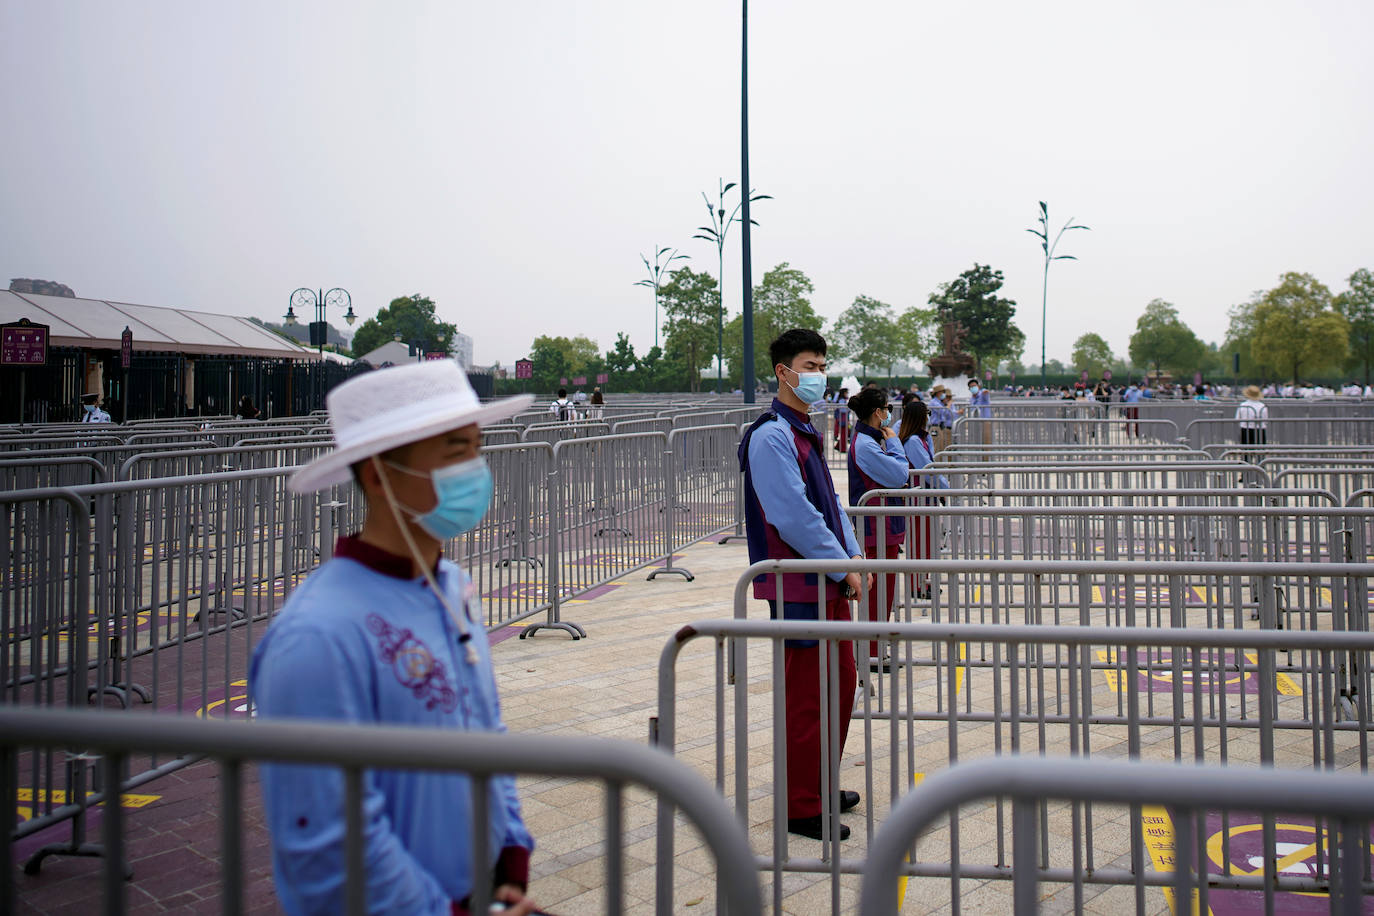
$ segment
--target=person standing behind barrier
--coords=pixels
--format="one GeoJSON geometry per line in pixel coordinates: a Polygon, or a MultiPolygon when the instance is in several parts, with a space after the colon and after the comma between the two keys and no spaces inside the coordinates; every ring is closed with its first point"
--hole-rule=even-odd
{"type": "MultiPolygon", "coordinates": [[[[826,342],[818,332],[793,328],[769,344],[779,391],[770,408],[746,430],[737,452],[744,481],[746,531],[750,563],[768,559],[859,560],[864,556],[838,497],[824,457],[823,442],[808,417],[808,408],[825,389],[826,342]]],[[[820,678],[822,656],[817,641],[788,641],[784,648],[785,676],[788,832],[817,839],[822,837],[821,755],[820,678]]],[[[857,573],[834,572],[819,576],[812,574],[761,575],[753,583],[754,597],[768,601],[772,618],[817,620],[818,601],[823,599],[827,620],[850,621],[849,596],[857,597],[864,585],[857,573]]],[[[839,692],[827,697],[829,708],[838,712],[839,732],[830,746],[831,771],[836,773],[847,735],[857,678],[851,642],[837,644],[839,692]]],[[[858,792],[842,791],[840,809],[847,812],[860,802],[858,792]]],[[[839,839],[848,838],[850,829],[840,824],[839,839]]]]}
{"type": "Polygon", "coordinates": [[[1267,441],[1267,428],[1268,410],[1261,397],[1261,392],[1258,386],[1251,384],[1243,389],[1243,394],[1246,399],[1236,408],[1235,417],[1239,422],[1240,444],[1244,446],[1264,446],[1267,441]]]}
{"type": "Polygon", "coordinates": [[[849,444],[850,412],[848,405],[848,388],[841,387],[835,397],[836,407],[834,412],[835,430],[834,444],[837,451],[843,454],[847,452],[849,444]]]}
{"type": "MultiPolygon", "coordinates": [[[[904,489],[910,486],[909,465],[900,440],[891,428],[886,393],[878,389],[865,389],[849,400],[849,408],[859,419],[855,427],[854,442],[848,458],[848,485],[850,506],[858,506],[864,493],[877,489],[904,489]]],[[[899,516],[880,519],[871,516],[862,519],[864,555],[870,559],[898,559],[905,539],[905,520],[899,516]]],[[[886,574],[868,591],[864,604],[866,619],[872,622],[885,622],[890,619],[897,579],[896,573],[886,574]]],[[[869,641],[870,668],[881,665],[877,641],[869,641]]],[[[900,498],[885,498],[881,505],[900,506],[905,502],[900,498]]]]}
{"type": "Polygon", "coordinates": [[[568,399],[566,389],[561,387],[558,391],[558,397],[550,404],[550,411],[559,421],[570,421],[577,419],[577,412],[574,403],[568,399]]]}
{"type": "Polygon", "coordinates": [[[83,395],[81,399],[83,407],[83,412],[79,422],[84,423],[108,423],[112,422],[110,414],[99,407],[100,394],[92,392],[83,395]]]}
{"type": "MultiPolygon", "coordinates": [[[[295,493],[313,493],[355,479],[368,506],[360,533],[340,538],[333,556],[294,591],[254,652],[248,683],[257,714],[262,720],[323,720],[368,725],[409,725],[446,731],[505,732],[479,600],[466,573],[442,556],[443,543],[473,528],[486,512],[492,496],[492,478],[480,453],[481,423],[513,416],[533,401],[527,394],[482,405],[456,362],[444,360],[376,370],[345,382],[326,396],[335,448],[297,471],[289,483],[295,493]]],[[[494,897],[514,915],[535,912],[524,895],[533,840],[524,823],[512,776],[493,777],[489,783],[487,824],[473,824],[472,782],[465,774],[428,770],[370,770],[363,773],[362,808],[367,912],[393,914],[465,914],[473,885],[471,837],[473,828],[489,836],[494,897]]],[[[261,766],[262,792],[271,836],[277,897],[288,914],[342,913],[346,904],[344,774],[337,767],[274,764],[261,766]]]]}
{"type": "MultiPolygon", "coordinates": [[[[936,451],[928,427],[928,411],[925,405],[918,400],[908,404],[904,410],[899,435],[910,467],[919,470],[929,466],[934,460],[936,451]]],[[[933,555],[933,519],[928,515],[913,520],[910,554],[910,559],[930,559],[933,555]]],[[[921,475],[920,487],[949,489],[949,479],[943,475],[936,476],[921,475]]],[[[914,593],[918,599],[928,599],[932,595],[928,579],[923,576],[921,581],[914,583],[914,593]]],[[[931,500],[922,500],[928,506],[931,500]]]]}
{"type": "Polygon", "coordinates": [[[601,420],[604,416],[604,398],[600,388],[595,387],[591,396],[590,405],[587,412],[588,419],[595,420],[601,420]]]}
{"type": "Polygon", "coordinates": [[[249,420],[254,420],[259,418],[259,412],[248,395],[243,395],[238,403],[235,414],[236,419],[249,420]]]}
{"type": "Polygon", "coordinates": [[[1127,422],[1126,427],[1128,436],[1139,437],[1139,410],[1138,403],[1142,396],[1141,390],[1135,383],[1131,383],[1122,394],[1122,401],[1126,405],[1123,410],[1127,422]]]}

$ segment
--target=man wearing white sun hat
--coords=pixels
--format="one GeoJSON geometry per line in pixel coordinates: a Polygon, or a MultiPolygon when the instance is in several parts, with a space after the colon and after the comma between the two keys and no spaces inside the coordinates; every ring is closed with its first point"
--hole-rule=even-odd
{"type": "MultiPolygon", "coordinates": [[[[450,360],[375,370],[338,386],[326,398],[336,448],[295,472],[289,486],[302,494],[355,480],[367,499],[367,513],[360,533],[340,538],[333,555],[294,592],[253,654],[249,684],[258,715],[266,720],[292,718],[504,732],[488,646],[470,579],[457,565],[441,558],[443,543],[477,525],[492,499],[492,479],[480,452],[482,423],[510,417],[529,405],[529,395],[481,404],[459,366],[450,360]]],[[[469,778],[453,772],[369,770],[364,777],[365,857],[368,913],[465,914],[472,887],[470,833],[472,810],[469,778]]],[[[343,773],[339,768],[265,764],[260,770],[279,900],[289,914],[342,912],[345,908],[343,773]]],[[[507,904],[512,915],[535,912],[524,893],[533,841],[523,822],[513,778],[491,779],[489,801],[494,899],[507,904]]]]}

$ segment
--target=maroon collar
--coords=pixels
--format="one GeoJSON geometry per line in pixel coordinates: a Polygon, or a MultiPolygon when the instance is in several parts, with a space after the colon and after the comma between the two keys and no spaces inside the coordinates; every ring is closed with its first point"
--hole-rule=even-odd
{"type": "MultiPolygon", "coordinates": [[[[333,555],[351,559],[380,574],[395,578],[406,580],[418,578],[414,573],[414,562],[408,557],[399,555],[363,541],[358,534],[338,537],[333,555]]],[[[434,572],[438,573],[437,562],[434,572]]]]}

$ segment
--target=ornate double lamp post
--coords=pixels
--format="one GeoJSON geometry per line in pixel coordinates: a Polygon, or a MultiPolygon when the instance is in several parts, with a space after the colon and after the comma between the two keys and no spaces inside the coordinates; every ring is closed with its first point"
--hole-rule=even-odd
{"type": "Polygon", "coordinates": [[[349,326],[353,326],[357,317],[351,307],[351,296],[348,291],[341,288],[333,288],[327,291],[318,291],[307,288],[297,288],[290,296],[288,310],[284,317],[284,323],[288,326],[294,326],[299,324],[295,310],[298,306],[304,312],[310,305],[315,307],[315,319],[310,325],[310,344],[316,346],[321,356],[327,338],[328,324],[325,317],[326,306],[334,306],[348,309],[343,317],[349,326]]]}

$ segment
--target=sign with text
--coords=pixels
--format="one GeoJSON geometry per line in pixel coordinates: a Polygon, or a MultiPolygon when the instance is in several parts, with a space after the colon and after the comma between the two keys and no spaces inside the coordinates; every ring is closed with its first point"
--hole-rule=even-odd
{"type": "Polygon", "coordinates": [[[133,335],[131,330],[127,325],[121,335],[121,367],[125,369],[130,368],[133,349],[133,335]]]}
{"type": "Polygon", "coordinates": [[[569,382],[568,377],[560,377],[559,382],[560,386],[566,386],[569,382]]]}
{"type": "Polygon", "coordinates": [[[531,360],[526,359],[516,360],[515,367],[515,378],[520,379],[532,379],[532,374],[533,364],[531,360]]]}
{"type": "Polygon", "coordinates": [[[443,360],[449,358],[449,354],[442,351],[433,351],[425,353],[425,360],[443,360]]]}
{"type": "Polygon", "coordinates": [[[596,377],[596,383],[599,385],[608,384],[609,377],[607,373],[599,373],[596,377]]]}
{"type": "Polygon", "coordinates": [[[17,322],[0,325],[0,365],[38,366],[46,364],[47,360],[48,338],[49,326],[33,323],[26,317],[17,322]]]}
{"type": "Polygon", "coordinates": [[[580,386],[584,386],[587,382],[586,376],[577,376],[579,377],[574,377],[572,381],[574,385],[580,386]]]}

